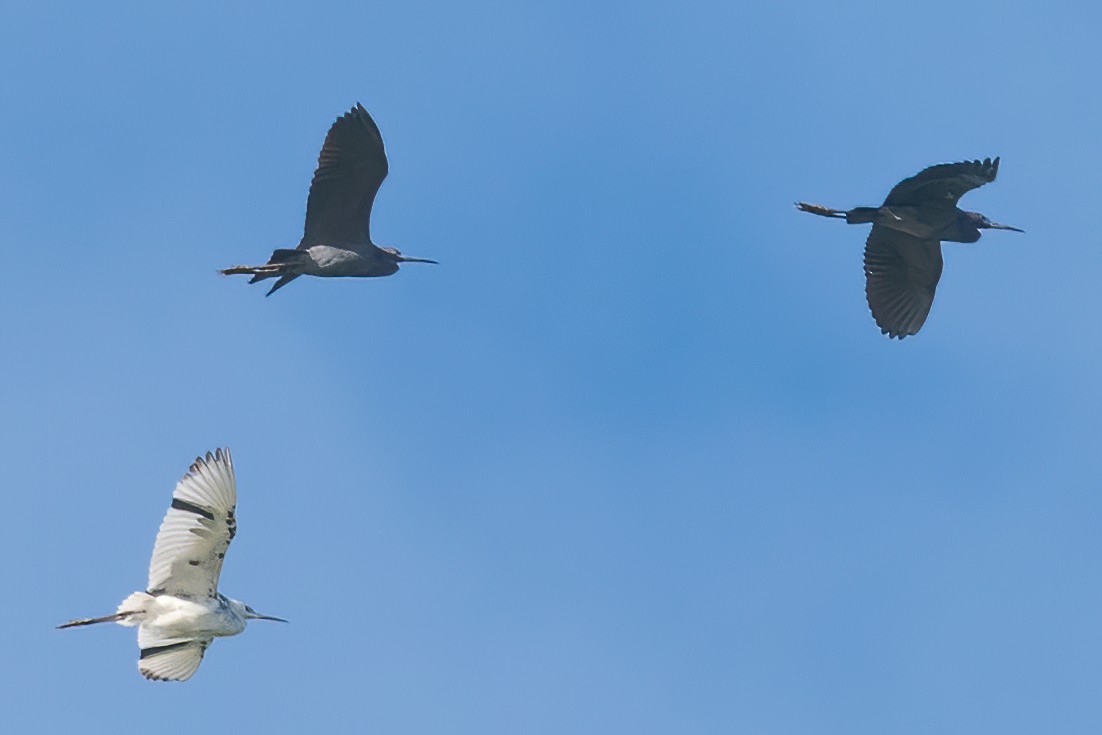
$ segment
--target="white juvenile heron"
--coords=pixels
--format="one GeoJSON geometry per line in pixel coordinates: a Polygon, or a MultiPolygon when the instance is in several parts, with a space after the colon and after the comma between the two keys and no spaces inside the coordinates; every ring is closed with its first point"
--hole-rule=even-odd
{"type": "Polygon", "coordinates": [[[220,449],[195,460],[174,491],[171,505],[159,529],[150,565],[147,591],[133,593],[121,603],[115,613],[103,617],[73,620],[57,627],[66,628],[114,621],[124,626],[138,626],[139,670],[148,680],[187,680],[197,670],[205,651],[215,637],[236,635],[244,630],[248,619],[286,621],[280,618],[260,614],[243,602],[228,598],[216,590],[225,554],[236,531],[235,509],[236,501],[235,475],[229,449],[220,449]]]}
{"type": "Polygon", "coordinates": [[[276,249],[266,264],[257,266],[236,265],[219,271],[225,275],[252,274],[251,283],[278,276],[279,278],[266,295],[270,295],[300,275],[328,277],[367,277],[391,275],[397,271],[401,262],[437,263],[433,260],[405,256],[395,248],[375,246],[370,239],[370,216],[374,199],[388,172],[388,163],[380,130],[362,105],[357,103],[355,107],[336,120],[326,135],[308,197],[304,234],[296,249],[276,249]]]}

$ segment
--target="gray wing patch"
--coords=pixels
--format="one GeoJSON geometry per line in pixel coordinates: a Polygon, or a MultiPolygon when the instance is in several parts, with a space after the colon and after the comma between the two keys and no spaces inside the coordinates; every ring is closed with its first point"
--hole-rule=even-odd
{"type": "Polygon", "coordinates": [[[304,249],[317,245],[347,246],[352,245],[364,246],[370,242],[370,214],[376,194],[388,172],[388,164],[381,135],[376,124],[360,103],[331,125],[323,145],[308,197],[304,235],[298,247],[304,249]]]}

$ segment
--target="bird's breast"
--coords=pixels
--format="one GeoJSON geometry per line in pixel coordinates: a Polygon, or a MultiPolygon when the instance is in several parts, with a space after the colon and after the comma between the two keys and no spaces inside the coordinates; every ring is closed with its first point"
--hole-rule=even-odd
{"type": "Polygon", "coordinates": [[[239,634],[245,627],[244,621],[231,613],[216,599],[195,601],[170,595],[158,595],[152,602],[142,625],[154,628],[162,635],[168,637],[223,636],[239,634]]]}

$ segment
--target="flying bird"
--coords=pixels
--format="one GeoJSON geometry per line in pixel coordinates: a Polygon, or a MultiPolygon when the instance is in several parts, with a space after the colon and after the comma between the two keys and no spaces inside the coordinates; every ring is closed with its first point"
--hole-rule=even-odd
{"type": "Polygon", "coordinates": [[[357,105],[335,121],[327,134],[309,192],[304,234],[296,249],[275,249],[267,264],[255,266],[235,265],[220,271],[224,275],[251,274],[251,283],[275,277],[279,278],[268,292],[268,296],[301,275],[362,277],[385,276],[395,273],[402,262],[438,263],[434,260],[406,256],[394,248],[374,245],[370,236],[370,214],[375,197],[388,172],[388,163],[382,138],[377,125],[361,104],[357,105]]]}
{"type": "Polygon", "coordinates": [[[280,618],[260,614],[243,602],[226,597],[216,589],[225,554],[236,532],[235,506],[236,500],[235,476],[229,449],[220,449],[196,460],[176,486],[171,503],[158,532],[150,565],[147,591],[133,593],[122,602],[114,614],[96,618],[76,619],[58,626],[64,628],[111,622],[126,626],[138,626],[139,670],[146,679],[184,681],[193,675],[214,638],[241,634],[250,618],[288,622],[280,618]]]}
{"type": "Polygon", "coordinates": [[[941,241],[973,243],[981,237],[980,229],[1024,230],[992,221],[982,214],[958,209],[958,201],[967,192],[996,179],[1000,158],[934,165],[896,185],[880,207],[857,207],[847,211],[801,202],[795,203],[799,210],[822,216],[843,218],[850,224],[872,223],[873,227],[867,240],[864,253],[867,301],[873,316],[883,334],[899,339],[918,333],[928,316],[943,266],[941,241]]]}

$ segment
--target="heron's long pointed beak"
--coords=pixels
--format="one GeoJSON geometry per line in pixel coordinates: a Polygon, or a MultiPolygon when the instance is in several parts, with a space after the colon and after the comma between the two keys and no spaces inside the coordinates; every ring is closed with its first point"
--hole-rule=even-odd
{"type": "Polygon", "coordinates": [[[988,228],[995,229],[1000,229],[1013,231],[1021,233],[1026,232],[1022,229],[1015,227],[994,222],[989,222],[988,228]]]}
{"type": "Polygon", "coordinates": [[[250,617],[257,619],[274,621],[288,623],[289,621],[285,619],[273,616],[261,615],[258,614],[250,617]]]}
{"type": "Polygon", "coordinates": [[[399,259],[400,262],[418,262],[423,263],[440,264],[436,261],[431,259],[412,257],[404,256],[400,256],[399,259]]]}

